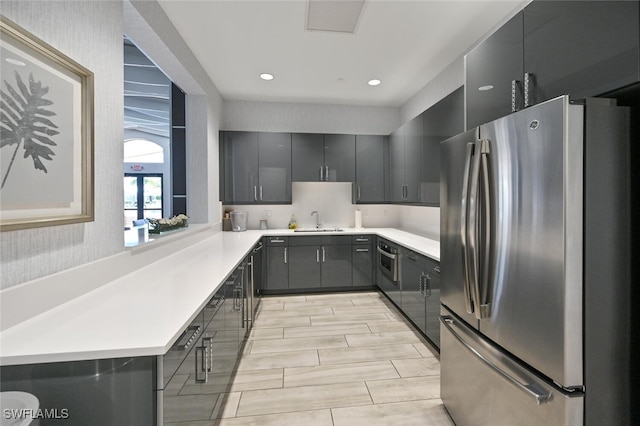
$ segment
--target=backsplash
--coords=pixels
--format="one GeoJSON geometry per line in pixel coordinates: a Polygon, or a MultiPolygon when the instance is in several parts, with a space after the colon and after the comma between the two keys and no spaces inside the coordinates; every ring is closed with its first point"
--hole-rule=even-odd
{"type": "Polygon", "coordinates": [[[352,204],[352,184],[337,182],[292,182],[292,205],[235,205],[223,206],[224,211],[239,210],[248,212],[247,229],[259,229],[261,219],[267,219],[268,229],[280,229],[287,228],[292,214],[295,215],[299,227],[315,227],[316,221],[315,215],[311,215],[311,211],[318,211],[322,226],[355,227],[355,211],[359,209],[362,213],[362,224],[364,228],[392,227],[401,229],[434,239],[439,241],[439,208],[416,206],[402,206],[389,204],[363,205],[352,204]]]}

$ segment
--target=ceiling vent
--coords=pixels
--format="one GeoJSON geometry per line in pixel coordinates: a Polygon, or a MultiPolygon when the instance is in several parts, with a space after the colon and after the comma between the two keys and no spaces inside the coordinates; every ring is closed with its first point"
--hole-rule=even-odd
{"type": "Polygon", "coordinates": [[[353,34],[356,29],[358,21],[364,6],[364,0],[309,0],[306,29],[312,31],[321,31],[347,33],[353,34]]]}

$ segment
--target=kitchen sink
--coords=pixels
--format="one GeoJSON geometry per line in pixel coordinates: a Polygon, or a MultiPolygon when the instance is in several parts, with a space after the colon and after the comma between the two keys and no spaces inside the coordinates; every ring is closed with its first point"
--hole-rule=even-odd
{"type": "Polygon", "coordinates": [[[294,232],[341,232],[344,230],[338,227],[329,227],[327,228],[299,228],[294,230],[294,232]]]}

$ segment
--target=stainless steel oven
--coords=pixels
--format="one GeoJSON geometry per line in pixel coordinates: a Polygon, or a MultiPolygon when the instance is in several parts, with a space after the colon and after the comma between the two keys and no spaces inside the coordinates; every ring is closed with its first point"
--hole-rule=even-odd
{"type": "Polygon", "coordinates": [[[396,285],[398,282],[398,262],[399,264],[398,248],[391,245],[385,241],[379,241],[377,246],[378,258],[378,262],[377,262],[379,271],[396,285]]]}

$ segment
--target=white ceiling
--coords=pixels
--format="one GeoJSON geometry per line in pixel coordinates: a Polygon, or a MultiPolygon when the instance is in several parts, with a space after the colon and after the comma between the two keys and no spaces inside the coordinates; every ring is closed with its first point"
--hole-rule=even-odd
{"type": "Polygon", "coordinates": [[[522,0],[472,1],[449,0],[443,1],[421,0],[365,0],[354,34],[306,30],[306,24],[309,5],[307,0],[158,0],[161,6],[209,75],[225,100],[242,100],[388,106],[401,106],[458,57],[471,49],[486,33],[522,7],[522,0]],[[260,80],[259,73],[272,73],[276,77],[271,81],[260,80]],[[382,84],[376,87],[367,86],[367,81],[374,78],[382,80],[382,84]]]}

